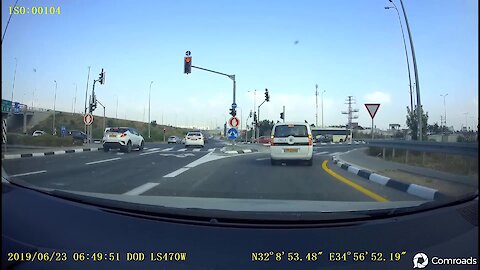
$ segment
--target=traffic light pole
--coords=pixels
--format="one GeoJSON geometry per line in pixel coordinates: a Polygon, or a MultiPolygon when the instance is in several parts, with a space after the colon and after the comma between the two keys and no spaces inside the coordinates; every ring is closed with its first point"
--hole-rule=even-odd
{"type": "Polygon", "coordinates": [[[199,67],[191,65],[193,66],[190,67],[194,68],[210,72],[229,77],[232,81],[233,79],[233,103],[236,103],[236,86],[235,75],[231,75],[215,71],[204,68],[199,67]]]}
{"type": "MultiPolygon", "coordinates": [[[[258,107],[257,122],[260,123],[260,107],[264,104],[266,100],[264,100],[258,107]]],[[[258,123],[258,131],[256,135],[258,135],[259,138],[260,136],[259,137],[260,133],[259,135],[260,130],[260,126],[258,123]]]]}

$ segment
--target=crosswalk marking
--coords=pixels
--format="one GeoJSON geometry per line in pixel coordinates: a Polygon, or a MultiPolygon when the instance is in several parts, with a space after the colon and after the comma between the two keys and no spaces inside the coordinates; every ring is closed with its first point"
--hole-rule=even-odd
{"type": "Polygon", "coordinates": [[[197,152],[201,150],[197,148],[195,149],[194,149],[191,151],[197,152]]]}
{"type": "MultiPolygon", "coordinates": [[[[148,149],[148,151],[155,151],[161,149],[159,148],[152,148],[148,149]]],[[[145,149],[147,149],[146,147],[145,149]]]]}
{"type": "Polygon", "coordinates": [[[169,151],[173,149],[173,146],[172,148],[167,148],[160,151],[164,152],[169,151]]]}
{"type": "Polygon", "coordinates": [[[181,149],[177,150],[181,152],[188,150],[185,148],[181,149]]]}

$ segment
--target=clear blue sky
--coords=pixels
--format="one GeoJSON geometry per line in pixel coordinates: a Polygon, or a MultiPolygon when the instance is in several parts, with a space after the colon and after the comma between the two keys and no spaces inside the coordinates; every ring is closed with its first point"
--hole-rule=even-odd
{"type": "MultiPolygon", "coordinates": [[[[36,5],[61,7],[61,15],[13,15],[2,47],[2,98],[11,99],[16,57],[18,62],[13,99],[36,107],[53,108],[55,80],[58,84],[56,106],[58,110],[71,111],[77,85],[75,111],[83,111],[88,69],[91,65],[89,90],[102,67],[106,70],[106,85],[96,85],[97,98],[106,106],[107,116],[148,121],[148,87],[153,80],[151,119],[168,124],[206,126],[220,125],[228,115],[228,110],[232,101],[232,81],[226,77],[194,69],[190,75],[183,74],[183,58],[186,50],[191,50],[194,65],[236,75],[238,112],[245,118],[254,105],[253,90],[257,90],[256,105],[263,101],[265,88],[269,89],[271,101],[261,107],[261,117],[277,121],[285,104],[287,120],[305,120],[315,124],[315,84],[319,85],[319,92],[324,91],[324,125],[346,124],[346,116],[340,113],[348,108],[343,102],[350,95],[356,98],[360,125],[370,126],[371,120],[363,104],[370,102],[382,104],[375,120],[377,127],[386,128],[391,123],[405,124],[406,107],[410,104],[406,60],[398,17],[394,9],[384,10],[390,4],[388,0],[342,1],[333,0],[267,1],[102,1],[80,0],[58,1],[20,1],[17,5],[31,8],[36,5]]],[[[467,120],[468,126],[476,126],[478,119],[478,5],[476,0],[404,0],[414,42],[419,74],[422,104],[430,116],[429,123],[439,122],[444,111],[442,94],[446,94],[447,124],[459,129],[467,120]]],[[[3,0],[2,5],[2,34],[9,16],[9,6],[13,6],[15,0],[3,0]]],[[[321,94],[318,98],[318,121],[321,125],[321,94]]],[[[103,114],[100,105],[95,114],[103,114]]],[[[394,0],[400,12],[400,1],[394,0]]]]}

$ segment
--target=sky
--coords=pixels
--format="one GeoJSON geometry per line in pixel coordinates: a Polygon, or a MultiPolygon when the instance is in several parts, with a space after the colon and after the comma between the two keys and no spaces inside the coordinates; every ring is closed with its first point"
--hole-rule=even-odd
{"type": "MultiPolygon", "coordinates": [[[[384,9],[392,4],[386,0],[213,1],[174,0],[148,1],[104,0],[33,1],[19,0],[18,5],[31,13],[13,15],[2,43],[2,99],[11,99],[13,90],[14,100],[30,106],[52,109],[55,103],[56,110],[83,112],[88,78],[88,96],[102,68],[106,71],[105,85],[95,84],[96,97],[105,107],[107,116],[148,122],[149,94],[150,87],[150,118],[160,123],[181,126],[210,127],[221,126],[230,117],[229,110],[233,101],[233,81],[227,77],[193,68],[191,75],[182,73],[185,51],[191,51],[192,65],[228,74],[235,75],[237,112],[243,128],[249,112],[264,101],[267,88],[271,99],[260,107],[260,119],[279,120],[284,105],[286,121],[307,121],[319,125],[343,125],[347,123],[345,99],[353,95],[358,110],[356,122],[365,127],[371,126],[371,120],[364,103],[381,103],[374,120],[377,128],[387,129],[389,124],[399,124],[405,129],[406,107],[410,105],[410,95],[406,56],[399,19],[395,9],[384,9]],[[36,6],[60,8],[60,14],[31,14],[36,6]]],[[[466,124],[476,130],[478,121],[478,6],[477,0],[404,0],[416,56],[421,103],[429,115],[429,124],[439,123],[446,111],[447,124],[457,130],[466,124]]],[[[415,77],[408,35],[399,0],[394,0],[402,18],[410,64],[412,83],[415,77]]],[[[9,12],[16,0],[2,0],[2,35],[9,17],[9,12]]],[[[99,106],[93,115],[103,115],[103,108],[99,106]]]]}

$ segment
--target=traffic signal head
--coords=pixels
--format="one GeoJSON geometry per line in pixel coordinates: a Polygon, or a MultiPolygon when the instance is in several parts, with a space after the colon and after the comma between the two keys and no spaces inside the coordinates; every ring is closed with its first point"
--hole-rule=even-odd
{"type": "Polygon", "coordinates": [[[105,72],[102,67],[102,70],[100,74],[99,75],[99,81],[101,85],[102,83],[102,86],[105,82],[105,72]]]}
{"type": "Polygon", "coordinates": [[[236,115],[236,110],[232,108],[230,110],[230,116],[231,114],[234,118],[236,115]]]}
{"type": "Polygon", "coordinates": [[[255,111],[254,116],[254,122],[257,122],[257,114],[255,111]]]}
{"type": "Polygon", "coordinates": [[[184,57],[184,73],[187,74],[191,73],[192,59],[192,57],[190,56],[186,56],[188,57],[184,57]]]}
{"type": "Polygon", "coordinates": [[[283,121],[284,117],[284,113],[282,111],[280,114],[280,117],[283,121]]]}
{"type": "Polygon", "coordinates": [[[265,99],[268,103],[269,101],[269,96],[268,89],[265,89],[265,99]]]}

